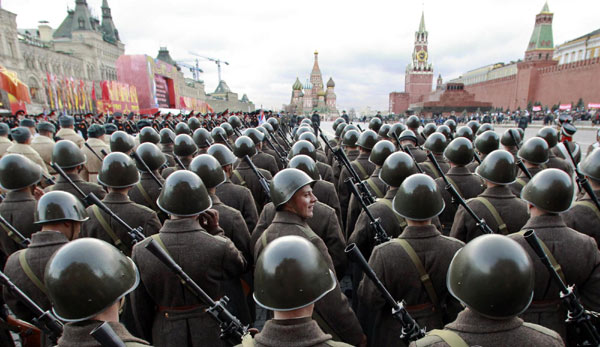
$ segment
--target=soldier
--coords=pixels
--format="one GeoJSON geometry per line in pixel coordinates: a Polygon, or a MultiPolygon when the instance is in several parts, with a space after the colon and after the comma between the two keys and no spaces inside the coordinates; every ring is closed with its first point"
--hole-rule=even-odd
{"type": "Polygon", "coordinates": [[[174,140],[175,136],[171,129],[167,128],[161,129],[159,134],[160,136],[160,143],[161,151],[166,155],[168,167],[172,167],[176,165],[173,157],[174,155],[173,151],[174,145],[174,140]]]}
{"type": "MultiPolygon", "coordinates": [[[[421,122],[418,116],[414,115],[410,115],[406,121],[406,125],[408,129],[409,130],[410,130],[415,134],[419,134],[418,130],[421,125],[421,122]]],[[[418,146],[422,146],[423,145],[425,141],[425,137],[421,136],[417,137],[417,141],[416,145],[418,146]]]]}
{"type": "Polygon", "coordinates": [[[406,126],[405,126],[401,123],[396,123],[391,126],[389,131],[387,135],[394,144],[398,145],[398,144],[397,140],[402,132],[406,130],[406,126]]]}
{"type": "MultiPolygon", "coordinates": [[[[40,230],[40,226],[34,224],[34,214],[37,206],[36,195],[39,195],[36,185],[41,179],[42,172],[40,167],[22,155],[16,154],[8,154],[0,159],[0,188],[6,192],[6,196],[0,205],[0,214],[14,227],[26,237],[30,237],[34,233],[40,230]]],[[[4,255],[8,256],[14,252],[22,248],[19,238],[2,225],[0,235],[0,242],[4,255]]]]}
{"type": "MultiPolygon", "coordinates": [[[[305,239],[297,236],[283,236],[270,243],[259,258],[255,269],[256,287],[255,301],[265,309],[273,311],[274,318],[267,321],[261,332],[254,336],[252,346],[293,346],[297,345],[317,347],[336,346],[351,346],[344,343],[333,341],[331,335],[324,333],[317,323],[312,317],[315,309],[315,303],[336,288],[336,280],[326,261],[315,246],[305,239]]],[[[247,340],[240,346],[246,346],[247,340]]]]}
{"type": "MultiPolygon", "coordinates": [[[[222,203],[216,194],[216,187],[224,183],[226,179],[226,175],[217,159],[208,154],[202,154],[194,158],[190,165],[190,170],[199,176],[207,189],[210,198],[212,202],[212,208],[218,212],[219,218],[219,225],[223,229],[224,235],[232,241],[236,247],[243,255],[250,269],[253,262],[251,246],[250,234],[239,211],[222,203]]],[[[247,304],[240,280],[235,278],[225,282],[224,292],[230,300],[229,304],[232,309],[232,313],[246,325],[252,322],[250,310],[247,304]]],[[[245,284],[252,283],[250,277],[252,273],[248,272],[245,275],[245,284]]]]}
{"type": "MultiPolygon", "coordinates": [[[[577,198],[577,200],[568,211],[563,213],[562,216],[567,226],[578,231],[594,238],[599,246],[600,244],[600,231],[598,227],[600,219],[600,213],[597,206],[593,202],[590,196],[586,193],[577,198]]],[[[600,196],[600,151],[595,150],[589,155],[579,164],[579,169],[589,182],[596,197],[600,196]]]]}
{"type": "Polygon", "coordinates": [[[89,149],[84,143],[82,150],[87,159],[82,172],[82,177],[89,182],[95,183],[97,180],[97,176],[103,162],[98,157],[103,158],[102,150],[108,153],[110,149],[103,139],[105,135],[105,131],[104,127],[98,124],[91,124],[87,129],[88,138],[86,142],[93,150],[89,149]]]}
{"type": "Polygon", "coordinates": [[[175,134],[178,135],[185,134],[189,136],[193,135],[192,134],[191,130],[188,125],[187,123],[182,122],[178,122],[175,127],[175,134]]]}
{"type": "Polygon", "coordinates": [[[55,142],[53,138],[56,130],[52,124],[48,122],[41,122],[37,124],[37,129],[39,133],[39,136],[34,137],[31,143],[31,147],[38,152],[38,153],[43,160],[45,164],[46,171],[51,174],[55,174],[54,169],[49,165],[52,161],[52,153],[55,142]]]}
{"type": "Polygon", "coordinates": [[[383,122],[380,117],[372,117],[369,122],[369,123],[368,127],[375,132],[378,133],[380,129],[383,124],[383,122]]]}
{"type": "Polygon", "coordinates": [[[149,126],[146,126],[142,127],[137,137],[139,144],[147,143],[148,142],[157,145],[159,145],[161,138],[158,132],[153,128],[149,126]]]}
{"type": "Polygon", "coordinates": [[[286,151],[282,148],[278,146],[278,144],[273,141],[270,141],[274,148],[271,148],[269,143],[270,137],[270,131],[266,128],[270,128],[272,133],[272,128],[270,124],[265,122],[260,126],[256,128],[258,130],[262,132],[264,136],[262,143],[262,148],[263,152],[270,155],[275,158],[278,171],[284,168],[285,161],[279,156],[282,152],[284,157],[286,151]],[[276,152],[276,148],[278,151],[280,152],[276,152]]]}
{"type": "MultiPolygon", "coordinates": [[[[298,169],[285,169],[278,173],[270,184],[273,205],[276,210],[273,220],[268,227],[260,236],[254,247],[254,259],[258,258],[269,243],[282,236],[294,235],[303,237],[315,245],[325,259],[330,270],[334,271],[334,266],[323,239],[316,234],[307,224],[307,220],[313,216],[316,199],[312,193],[311,185],[313,181],[308,175],[298,169]]],[[[313,316],[319,317],[318,321],[320,326],[326,333],[331,333],[335,340],[342,340],[353,345],[362,345],[366,344],[366,338],[363,334],[359,322],[348,304],[346,297],[341,292],[337,282],[335,289],[327,294],[315,304],[315,312],[313,316]]]]}
{"type": "Polygon", "coordinates": [[[134,150],[135,146],[135,142],[133,137],[127,133],[123,131],[117,131],[111,134],[109,143],[110,147],[110,152],[119,152],[124,153],[128,155],[134,150]]]}
{"type": "Polygon", "coordinates": [[[305,140],[311,142],[315,148],[316,149],[317,161],[326,164],[328,161],[324,151],[320,148],[321,146],[319,141],[315,135],[311,132],[305,132],[298,136],[298,140],[305,140]]]}
{"type": "MultiPolygon", "coordinates": [[[[542,170],[544,165],[548,162],[548,158],[549,148],[547,142],[538,137],[534,137],[527,140],[519,150],[517,156],[523,163],[531,175],[534,176],[542,170]]],[[[525,173],[521,172],[514,183],[509,186],[515,196],[520,196],[521,191],[525,185],[529,182],[529,179],[525,173]]]]}
{"type": "Polygon", "coordinates": [[[455,138],[461,137],[465,137],[466,138],[470,141],[472,142],[474,139],[473,132],[470,127],[466,126],[460,126],[456,131],[455,138]]]}
{"type": "MultiPolygon", "coordinates": [[[[598,296],[600,288],[600,252],[594,238],[567,227],[560,214],[570,209],[574,194],[574,186],[571,178],[565,173],[558,169],[545,169],[531,179],[523,189],[521,196],[527,203],[531,217],[523,227],[523,231],[532,228],[548,250],[548,254],[554,267],[565,282],[576,287],[586,309],[597,311],[600,307],[598,296]]],[[[566,340],[572,340],[574,336],[567,336],[565,322],[566,312],[560,303],[559,289],[554,285],[546,268],[528,245],[520,232],[509,236],[526,249],[534,263],[535,271],[535,285],[532,305],[520,316],[526,321],[542,325],[558,332],[566,340]]]]}
{"type": "MultiPolygon", "coordinates": [[[[102,199],[103,203],[132,228],[142,227],[144,235],[148,236],[158,233],[161,225],[156,212],[147,207],[135,203],[129,199],[128,192],[140,181],[140,175],[136,166],[131,158],[121,152],[113,152],[104,158],[98,177],[98,182],[108,188],[108,194],[102,199]]],[[[103,240],[112,244],[127,255],[131,254],[133,242],[126,228],[118,223],[96,205],[92,205],[87,208],[87,212],[90,218],[83,226],[81,233],[81,237],[93,237],[103,240]]]]}
{"type": "MultiPolygon", "coordinates": [[[[465,166],[473,161],[473,156],[474,152],[472,143],[467,138],[459,137],[451,141],[444,151],[444,155],[450,166],[450,170],[446,173],[446,177],[464,200],[476,197],[482,193],[485,189],[483,182],[479,177],[469,171],[465,166]]],[[[453,197],[445,188],[446,184],[442,177],[435,179],[438,189],[441,193],[445,203],[444,211],[440,214],[439,218],[442,226],[442,234],[448,235],[452,226],[459,203],[453,201],[453,197]]]]}
{"type": "Polygon", "coordinates": [[[243,135],[248,137],[253,140],[256,153],[251,158],[252,162],[259,168],[263,169],[267,171],[273,176],[278,172],[277,164],[276,159],[272,156],[262,151],[263,142],[265,137],[263,133],[253,127],[244,131],[243,135]]]}
{"type": "Polygon", "coordinates": [[[59,119],[60,130],[56,134],[56,136],[62,139],[66,140],[70,140],[75,143],[79,147],[81,147],[85,141],[80,135],[75,132],[74,127],[74,118],[70,116],[60,116],[59,119]]]}
{"type": "MultiPolygon", "coordinates": [[[[528,219],[527,204],[512,194],[508,186],[516,180],[517,169],[513,155],[503,150],[496,150],[488,155],[476,169],[476,174],[484,180],[487,188],[476,198],[468,200],[467,204],[479,218],[483,218],[487,223],[494,233],[505,235],[518,232],[528,219]]],[[[461,205],[458,209],[449,235],[466,242],[467,242],[482,234],[475,221],[461,205]]]]}
{"type": "Polygon", "coordinates": [[[233,174],[233,170],[232,166],[236,159],[235,155],[225,146],[221,144],[214,144],[208,149],[207,153],[213,156],[218,160],[226,175],[226,181],[216,187],[216,194],[223,203],[239,211],[242,215],[249,231],[254,230],[258,219],[258,214],[254,200],[251,192],[248,188],[232,183],[230,178],[233,174]]]}
{"type": "MultiPolygon", "coordinates": [[[[443,330],[432,330],[423,338],[411,343],[409,347],[440,346],[478,346],[501,347],[509,345],[514,346],[564,346],[562,339],[556,332],[538,325],[524,322],[517,316],[527,309],[531,302],[534,286],[534,276],[537,280],[538,273],[534,269],[531,259],[521,246],[506,237],[499,235],[484,235],[469,243],[456,254],[449,265],[447,286],[450,293],[467,308],[459,313],[455,321],[445,326],[443,330]],[[510,279],[506,280],[509,273],[510,279]]],[[[524,245],[525,249],[529,249],[529,245],[524,245]]],[[[541,269],[545,274],[547,269],[541,269]]]]}
{"type": "MultiPolygon", "coordinates": [[[[498,149],[499,149],[499,137],[494,131],[490,130],[482,133],[476,137],[474,143],[475,149],[479,154],[481,160],[483,161],[488,154],[498,149]]],[[[478,161],[474,161],[466,166],[471,172],[475,172],[475,170],[479,165],[478,161]]]]}
{"type": "Polygon", "coordinates": [[[515,156],[517,155],[518,148],[521,142],[521,138],[518,131],[516,129],[508,128],[503,134],[500,140],[504,150],[509,152],[515,156]]]}
{"type": "Polygon", "coordinates": [[[317,154],[316,149],[313,144],[308,141],[304,140],[300,140],[295,143],[290,150],[288,155],[288,159],[291,159],[295,156],[301,154],[306,155],[312,158],[316,163],[321,179],[326,181],[332,183],[337,193],[337,182],[334,182],[334,175],[332,167],[328,163],[323,163],[317,160],[317,154]]]}
{"type": "Polygon", "coordinates": [[[8,147],[4,155],[13,154],[20,154],[26,157],[32,161],[39,166],[45,174],[48,174],[45,163],[42,158],[36,150],[31,146],[32,138],[30,131],[24,127],[19,127],[12,129],[11,133],[14,143],[9,147],[8,147]]]}
{"type": "MultiPolygon", "coordinates": [[[[406,220],[407,226],[398,237],[376,247],[369,259],[369,264],[393,297],[403,299],[407,305],[406,310],[416,318],[419,325],[430,328],[443,328],[445,315],[451,319],[460,311],[448,294],[446,286],[446,276],[448,267],[453,256],[464,244],[458,240],[443,236],[432,223],[432,219],[439,215],[444,208],[444,201],[433,179],[425,174],[415,174],[405,179],[397,190],[392,204],[394,212],[406,220]],[[390,274],[386,269],[395,269],[390,274]]],[[[371,310],[380,312],[372,341],[374,346],[385,346],[398,345],[401,341],[389,331],[401,331],[401,324],[389,314],[390,310],[380,292],[369,279],[363,279],[358,290],[358,295],[362,303],[371,310]]]]}
{"type": "Polygon", "coordinates": [[[592,153],[594,149],[600,148],[600,131],[599,129],[596,133],[596,142],[593,143],[589,145],[587,149],[586,156],[588,156],[592,153]]]}
{"type": "MultiPolygon", "coordinates": [[[[40,198],[34,218],[34,223],[41,226],[41,231],[31,234],[31,244],[25,249],[13,253],[8,259],[3,272],[30,298],[45,311],[51,309],[51,303],[46,294],[47,290],[44,284],[44,272],[46,265],[53,254],[64,245],[78,237],[80,230],[81,223],[88,219],[87,213],[79,200],[67,192],[58,191],[45,194],[40,198]]],[[[31,314],[31,311],[5,288],[4,296],[8,305],[13,313],[19,318],[26,321],[32,321],[38,317],[31,314]]],[[[48,340],[43,345],[50,345],[48,340]]]]}
{"type": "MultiPolygon", "coordinates": [[[[264,205],[268,202],[269,198],[261,185],[257,176],[253,171],[250,166],[251,165],[244,160],[245,157],[249,158],[256,154],[256,149],[253,140],[246,136],[241,136],[235,141],[234,148],[234,153],[236,157],[241,160],[236,169],[233,170],[230,178],[233,183],[246,187],[251,191],[259,215],[264,205]]],[[[269,171],[258,168],[257,169],[268,181],[272,179],[272,177],[269,171]]]]}
{"type": "Polygon", "coordinates": [[[36,123],[33,119],[27,118],[20,120],[19,125],[20,127],[24,127],[28,129],[30,131],[32,138],[37,136],[36,129],[36,123]]]}
{"type": "Polygon", "coordinates": [[[436,132],[442,133],[446,138],[447,142],[448,142],[452,141],[453,137],[453,134],[450,128],[446,125],[441,125],[437,127],[436,132]]]}
{"type": "Polygon", "coordinates": [[[427,161],[427,153],[415,145],[418,143],[418,138],[412,130],[405,130],[399,135],[400,144],[402,148],[407,148],[411,152],[417,163],[421,163],[427,161]]]}
{"type": "Polygon", "coordinates": [[[134,203],[145,206],[155,211],[161,223],[162,223],[169,217],[157,207],[156,202],[162,188],[160,184],[164,184],[164,180],[159,173],[159,169],[166,163],[166,157],[155,144],[144,142],[136,150],[137,154],[146,165],[136,160],[135,164],[140,173],[140,180],[128,193],[129,197],[134,203]],[[153,172],[151,173],[147,171],[146,166],[153,172]],[[159,182],[156,182],[152,175],[153,174],[159,182]]]}
{"type": "MultiPolygon", "coordinates": [[[[105,190],[98,184],[84,181],[79,174],[82,170],[87,159],[83,152],[76,144],[69,140],[60,140],[55,144],[52,155],[52,162],[59,166],[71,180],[76,185],[86,194],[93,193],[101,200],[106,194],[105,190]]],[[[80,198],[79,194],[71,184],[63,177],[59,176],[56,181],[55,185],[49,186],[44,189],[45,192],[60,190],[68,192],[80,198]]]]}
{"type": "Polygon", "coordinates": [[[107,243],[100,240],[86,238],[71,242],[58,250],[49,262],[45,272],[45,285],[48,291],[48,295],[54,307],[53,311],[60,320],[67,322],[64,326],[62,335],[58,342],[58,347],[79,346],[95,346],[99,343],[89,334],[104,321],[108,323],[119,339],[127,346],[147,346],[147,342],[133,336],[119,321],[118,313],[125,296],[136,288],[139,283],[139,273],[134,263],[114,247],[107,243]]]}
{"type": "MultiPolygon", "coordinates": [[[[344,130],[340,136],[342,140],[338,147],[343,149],[349,161],[353,161],[357,158],[360,153],[356,144],[360,135],[360,133],[356,130],[355,130],[353,124],[348,126],[344,126],[344,130]]],[[[339,190],[339,179],[343,166],[341,163],[333,164],[333,162],[329,164],[332,166],[334,178],[334,183],[339,190]]],[[[338,128],[339,129],[344,125],[339,125],[338,128]]],[[[337,158],[335,161],[337,162],[337,158]]]]}
{"type": "Polygon", "coordinates": [[[3,156],[6,151],[9,147],[13,145],[13,142],[9,141],[8,134],[10,130],[7,124],[5,123],[0,123],[0,157],[3,156]]]}
{"type": "MultiPolygon", "coordinates": [[[[211,209],[211,199],[201,179],[195,173],[185,170],[179,170],[168,177],[156,204],[172,217],[165,222],[158,235],[152,237],[211,298],[220,298],[223,294],[223,281],[239,277],[246,269],[246,262],[231,240],[217,235],[223,232],[219,225],[219,213],[211,209]]],[[[186,292],[179,279],[156,259],[145,247],[147,240],[137,243],[133,250],[133,259],[139,267],[142,285],[132,295],[135,317],[144,337],[151,338],[156,346],[222,346],[226,345],[219,339],[220,330],[218,325],[205,311],[207,307],[196,297],[186,292]]]]}
{"type": "Polygon", "coordinates": [[[118,129],[116,125],[112,123],[105,123],[102,125],[104,128],[107,136],[104,136],[104,139],[105,143],[109,145],[110,143],[110,137],[111,137],[113,133],[114,133],[119,130],[118,129]]]}
{"type": "Polygon", "coordinates": [[[423,127],[423,131],[421,133],[421,137],[423,137],[425,142],[429,136],[435,132],[436,132],[437,126],[434,124],[436,123],[428,123],[423,127]]]}
{"type": "Polygon", "coordinates": [[[198,151],[198,148],[191,136],[186,134],[180,134],[175,138],[174,143],[174,154],[179,160],[183,166],[183,169],[178,162],[175,166],[166,168],[162,171],[161,175],[166,179],[169,175],[178,170],[187,170],[191,161],[198,151]]]}
{"type": "Polygon", "coordinates": [[[580,146],[573,139],[573,135],[576,133],[577,129],[573,124],[566,122],[562,124],[560,135],[560,141],[552,150],[556,156],[565,159],[570,166],[572,165],[572,162],[568,155],[564,142],[566,141],[573,156],[575,163],[579,163],[581,159],[582,153],[580,146]]]}
{"type": "Polygon", "coordinates": [[[562,158],[558,157],[555,153],[554,149],[558,143],[558,133],[555,128],[549,127],[544,127],[539,130],[536,136],[544,139],[548,144],[549,150],[548,163],[544,165],[547,168],[555,168],[560,169],[570,175],[574,174],[573,173],[573,168],[569,162],[562,158]]]}
{"type": "MultiPolygon", "coordinates": [[[[424,148],[429,152],[433,153],[434,156],[440,167],[444,173],[447,173],[450,168],[450,166],[446,160],[443,155],[445,149],[448,143],[448,140],[444,134],[438,132],[434,132],[434,133],[428,136],[424,144],[424,148]]],[[[440,177],[439,173],[432,162],[431,163],[428,158],[427,160],[419,164],[418,164],[423,172],[428,175],[434,179],[440,177]]]]}
{"type": "Polygon", "coordinates": [[[192,137],[198,148],[198,154],[204,154],[206,153],[208,148],[214,143],[214,141],[210,133],[207,129],[201,128],[197,128],[194,132],[192,137]]]}

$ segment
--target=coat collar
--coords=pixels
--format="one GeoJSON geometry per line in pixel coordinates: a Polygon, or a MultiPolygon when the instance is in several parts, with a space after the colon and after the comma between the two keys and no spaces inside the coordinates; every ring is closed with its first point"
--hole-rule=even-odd
{"type": "Polygon", "coordinates": [[[218,196],[215,194],[209,194],[210,199],[211,198],[213,207],[214,206],[217,205],[221,205],[222,203],[218,196]]]}
{"type": "Polygon", "coordinates": [[[91,146],[100,146],[104,147],[106,144],[104,141],[98,138],[94,138],[90,137],[89,139],[88,137],[87,143],[91,146]]]}
{"type": "Polygon", "coordinates": [[[304,318],[280,320],[273,319],[266,322],[265,326],[260,333],[256,335],[255,340],[262,345],[273,346],[277,345],[293,347],[305,347],[324,344],[327,341],[332,339],[331,335],[326,334],[321,330],[316,322],[309,317],[304,318]]]}
{"type": "Polygon", "coordinates": [[[499,186],[489,187],[485,189],[485,191],[479,195],[483,197],[500,198],[508,199],[511,198],[515,198],[515,196],[507,185],[501,185],[499,186]]]}
{"type": "Polygon", "coordinates": [[[119,204],[119,203],[123,204],[127,203],[131,203],[131,201],[128,196],[129,195],[124,195],[119,193],[111,192],[109,192],[105,197],[102,202],[109,203],[115,203],[119,204]]]}
{"type": "MultiPolygon", "coordinates": [[[[83,346],[89,346],[96,345],[96,341],[90,335],[91,331],[102,324],[103,322],[95,320],[86,320],[82,322],[72,323],[67,323],[63,332],[63,334],[59,340],[59,344],[83,346]]],[[[137,338],[130,334],[122,324],[115,322],[107,322],[119,338],[124,342],[136,342],[147,346],[147,342],[141,339],[137,338]]]]}
{"type": "Polygon", "coordinates": [[[293,224],[295,224],[303,226],[307,226],[306,220],[298,215],[297,214],[286,211],[277,211],[273,219],[272,223],[293,224]]]}
{"type": "Polygon", "coordinates": [[[450,167],[449,171],[445,174],[447,175],[458,176],[469,176],[473,174],[471,172],[467,167],[463,166],[453,166],[455,167],[450,167]]]}
{"type": "Polygon", "coordinates": [[[17,191],[8,191],[6,195],[5,202],[11,202],[30,201],[34,201],[35,199],[33,195],[28,191],[24,190],[19,190],[17,191]]]}
{"type": "Polygon", "coordinates": [[[434,237],[442,235],[438,231],[435,226],[430,224],[431,225],[419,226],[407,226],[403,231],[398,237],[404,239],[417,239],[434,237]]]}
{"type": "Polygon", "coordinates": [[[384,197],[384,199],[393,200],[393,199],[395,196],[398,189],[397,187],[390,187],[390,188],[386,193],[384,197]]]}
{"type": "Polygon", "coordinates": [[[543,215],[529,218],[525,225],[521,229],[523,230],[528,229],[551,228],[556,228],[567,227],[561,215],[557,214],[547,214],[543,215]]]}
{"type": "Polygon", "coordinates": [[[54,144],[55,142],[54,140],[46,136],[40,135],[33,138],[32,143],[41,144],[54,144]]]}
{"type": "Polygon", "coordinates": [[[513,330],[522,326],[523,320],[517,317],[513,317],[508,319],[499,320],[487,318],[475,312],[468,308],[466,308],[458,314],[457,319],[453,322],[448,324],[446,327],[452,330],[461,331],[469,333],[492,333],[513,330]]]}
{"type": "Polygon", "coordinates": [[[44,247],[54,245],[65,244],[69,242],[65,235],[57,231],[52,231],[49,230],[45,231],[40,231],[35,233],[31,235],[31,244],[27,247],[29,248],[44,247]]]}
{"type": "Polygon", "coordinates": [[[205,231],[200,225],[197,218],[185,218],[183,219],[169,219],[165,220],[163,226],[160,230],[161,233],[165,232],[168,233],[184,232],[201,231],[205,231]]]}
{"type": "MultiPolygon", "coordinates": [[[[72,173],[67,173],[67,176],[75,183],[85,182],[84,181],[79,175],[80,174],[72,173]]],[[[68,183],[68,181],[60,175],[59,175],[56,181],[58,183],[68,183]]]]}
{"type": "Polygon", "coordinates": [[[370,177],[374,177],[379,178],[379,174],[381,170],[381,167],[377,166],[376,166],[373,172],[370,177]]]}

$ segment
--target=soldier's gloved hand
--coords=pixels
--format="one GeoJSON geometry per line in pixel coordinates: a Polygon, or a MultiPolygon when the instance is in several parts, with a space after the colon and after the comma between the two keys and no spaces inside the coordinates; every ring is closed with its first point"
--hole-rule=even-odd
{"type": "Polygon", "coordinates": [[[33,192],[34,197],[37,201],[38,200],[44,195],[44,192],[40,187],[36,186],[33,192]]]}
{"type": "Polygon", "coordinates": [[[207,231],[217,229],[219,228],[219,212],[213,209],[210,209],[199,215],[199,222],[202,227],[207,231]]]}

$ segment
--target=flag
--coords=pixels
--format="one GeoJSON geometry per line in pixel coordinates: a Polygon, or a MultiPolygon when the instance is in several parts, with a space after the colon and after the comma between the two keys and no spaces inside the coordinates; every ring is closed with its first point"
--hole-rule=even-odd
{"type": "Polygon", "coordinates": [[[265,119],[264,110],[261,109],[260,112],[258,119],[258,124],[261,125],[265,123],[265,119]]]}

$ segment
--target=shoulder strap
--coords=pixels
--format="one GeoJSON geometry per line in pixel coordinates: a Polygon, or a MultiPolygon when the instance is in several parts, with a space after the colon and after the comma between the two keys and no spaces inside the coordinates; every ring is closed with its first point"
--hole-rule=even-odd
{"type": "Polygon", "coordinates": [[[116,234],[107,221],[102,215],[97,205],[93,205],[92,210],[96,218],[104,230],[109,236],[113,241],[116,247],[120,249],[123,253],[127,254],[131,251],[127,249],[127,247],[116,234]]]}
{"type": "Polygon", "coordinates": [[[233,173],[240,182],[240,185],[245,186],[246,186],[246,182],[245,181],[241,175],[238,170],[232,170],[233,173]]]}
{"type": "Polygon", "coordinates": [[[401,228],[403,229],[405,228],[407,224],[404,218],[399,215],[393,210],[392,201],[384,198],[382,199],[377,200],[377,202],[381,202],[384,206],[388,207],[388,208],[396,218],[401,228]]]}
{"type": "Polygon", "coordinates": [[[158,233],[150,236],[165,252],[171,256],[166,246],[160,237],[160,233],[158,233]]]}
{"type": "Polygon", "coordinates": [[[361,173],[363,175],[361,175],[363,179],[367,179],[369,175],[368,174],[364,167],[362,166],[358,160],[356,160],[352,162],[358,169],[361,173]]]}
{"type": "Polygon", "coordinates": [[[600,212],[594,203],[593,203],[589,201],[577,201],[573,204],[576,205],[585,206],[592,210],[596,215],[600,220],[600,212]]]}
{"type": "Polygon", "coordinates": [[[439,310],[439,301],[430,277],[426,271],[424,266],[419,257],[410,244],[407,240],[399,238],[393,238],[392,241],[401,245],[415,266],[420,275],[420,279],[433,305],[439,310]]]}
{"type": "Polygon", "coordinates": [[[523,187],[527,184],[522,178],[518,178],[517,177],[516,182],[519,184],[523,187]]]}
{"type": "Polygon", "coordinates": [[[19,252],[19,262],[21,267],[27,276],[37,288],[41,290],[44,294],[48,295],[47,290],[45,286],[41,280],[35,274],[29,265],[26,260],[26,253],[27,249],[23,249],[23,250],[19,252]]]}
{"type": "Polygon", "coordinates": [[[472,199],[472,200],[476,200],[482,203],[488,210],[491,213],[495,220],[498,226],[498,230],[500,234],[505,235],[507,234],[507,227],[497,210],[491,203],[489,200],[483,197],[479,196],[472,199]]]}
{"type": "Polygon", "coordinates": [[[438,172],[437,170],[431,162],[427,161],[423,162],[421,164],[428,167],[432,172],[435,177],[433,178],[438,178],[440,177],[438,172]]]}
{"type": "Polygon", "coordinates": [[[430,331],[427,335],[432,335],[440,337],[447,344],[452,347],[470,347],[458,334],[448,330],[435,329],[430,331]]]}
{"type": "Polygon", "coordinates": [[[378,199],[379,198],[383,198],[384,196],[383,192],[381,191],[373,181],[370,177],[369,179],[366,180],[366,182],[369,186],[375,193],[378,199]]]}
{"type": "Polygon", "coordinates": [[[459,188],[459,187],[447,174],[446,177],[449,182],[456,190],[461,197],[463,197],[463,195],[459,188]]]}
{"type": "Polygon", "coordinates": [[[144,188],[140,180],[136,185],[137,189],[139,190],[142,195],[144,199],[148,204],[148,206],[156,212],[159,212],[159,210],[155,203],[144,188]]]}
{"type": "MultiPolygon", "coordinates": [[[[542,247],[547,255],[552,266],[559,275],[565,284],[566,282],[567,284],[564,274],[562,270],[562,268],[548,248],[546,244],[539,238],[538,239],[542,247]]],[[[524,236],[525,230],[515,233],[524,236]]]]}

